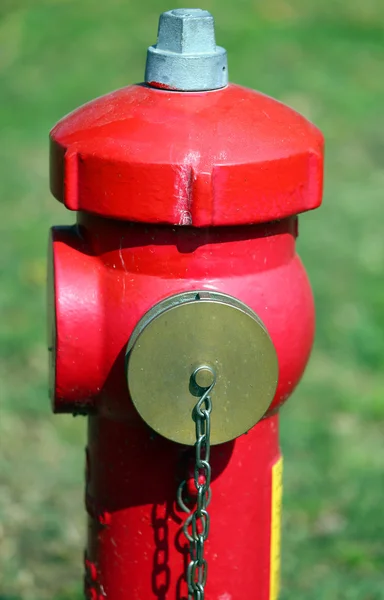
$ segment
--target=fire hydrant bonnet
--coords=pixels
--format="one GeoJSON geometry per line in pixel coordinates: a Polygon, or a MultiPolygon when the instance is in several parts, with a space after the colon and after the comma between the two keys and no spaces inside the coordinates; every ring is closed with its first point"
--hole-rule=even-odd
{"type": "Polygon", "coordinates": [[[271,222],[315,208],[321,204],[323,139],[321,132],[294,110],[261,93],[232,84],[227,85],[226,51],[216,46],[213,19],[209,12],[196,9],[178,9],[161,14],[157,45],[148,49],[146,79],[149,85],[134,85],[116,91],[83,105],[60,121],[51,131],[51,192],[70,209],[128,221],[201,227],[271,222]]]}

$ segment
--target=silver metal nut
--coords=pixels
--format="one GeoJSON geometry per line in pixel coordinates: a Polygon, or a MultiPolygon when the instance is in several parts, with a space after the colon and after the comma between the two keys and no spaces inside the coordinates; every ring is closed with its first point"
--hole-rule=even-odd
{"type": "Polygon", "coordinates": [[[164,50],[181,54],[198,54],[211,53],[216,51],[214,24],[213,16],[208,11],[197,9],[176,9],[162,14],[159,21],[158,38],[156,46],[157,50],[164,50]]]}
{"type": "Polygon", "coordinates": [[[161,14],[159,22],[157,44],[148,48],[145,80],[150,86],[182,91],[194,91],[219,89],[228,84],[227,54],[223,48],[216,46],[214,24],[214,19],[208,11],[199,9],[176,9],[161,14]]]}

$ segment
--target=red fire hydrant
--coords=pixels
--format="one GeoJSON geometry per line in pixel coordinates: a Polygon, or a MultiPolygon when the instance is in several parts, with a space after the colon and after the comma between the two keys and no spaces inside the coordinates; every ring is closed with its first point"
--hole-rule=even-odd
{"type": "Polygon", "coordinates": [[[322,134],[295,111],[260,93],[227,82],[226,52],[215,44],[212,16],[204,10],[172,10],[161,15],[157,45],[148,49],[146,83],[124,88],[84,105],[58,123],[51,132],[51,190],[56,198],[78,214],[76,226],[53,228],[50,255],[51,394],[54,412],[88,415],[89,430],[86,454],[86,506],[89,517],[88,541],[85,556],[85,595],[92,600],[136,600],[193,598],[223,600],[275,600],[278,596],[280,552],[281,463],[278,438],[278,410],[300,379],[309,356],[314,336],[314,308],[310,285],[295,249],[298,213],[318,207],[322,200],[322,134]]]}

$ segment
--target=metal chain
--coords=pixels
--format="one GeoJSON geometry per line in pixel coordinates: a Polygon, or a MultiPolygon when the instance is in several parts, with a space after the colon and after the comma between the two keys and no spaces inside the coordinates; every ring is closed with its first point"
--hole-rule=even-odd
{"type": "Polygon", "coordinates": [[[187,568],[186,577],[190,599],[197,600],[204,600],[205,587],[208,573],[208,565],[204,555],[204,544],[208,537],[210,524],[210,516],[207,510],[211,497],[211,493],[210,438],[212,403],[210,394],[216,382],[215,372],[210,368],[204,367],[210,371],[214,381],[204,392],[195,406],[192,415],[195,425],[196,436],[195,449],[194,483],[197,495],[195,510],[191,511],[186,505],[182,497],[185,481],[179,486],[177,497],[180,508],[189,514],[183,526],[183,532],[190,545],[190,561],[187,568]]]}

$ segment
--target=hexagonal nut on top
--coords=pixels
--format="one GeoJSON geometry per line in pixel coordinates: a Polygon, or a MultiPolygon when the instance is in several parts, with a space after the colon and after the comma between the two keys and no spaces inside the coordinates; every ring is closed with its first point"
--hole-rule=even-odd
{"type": "Polygon", "coordinates": [[[227,55],[225,49],[216,46],[214,23],[214,19],[208,11],[199,9],[176,9],[161,14],[159,22],[157,44],[148,48],[145,78],[146,83],[153,87],[181,91],[198,91],[219,89],[225,87],[228,82],[227,55]]]}

